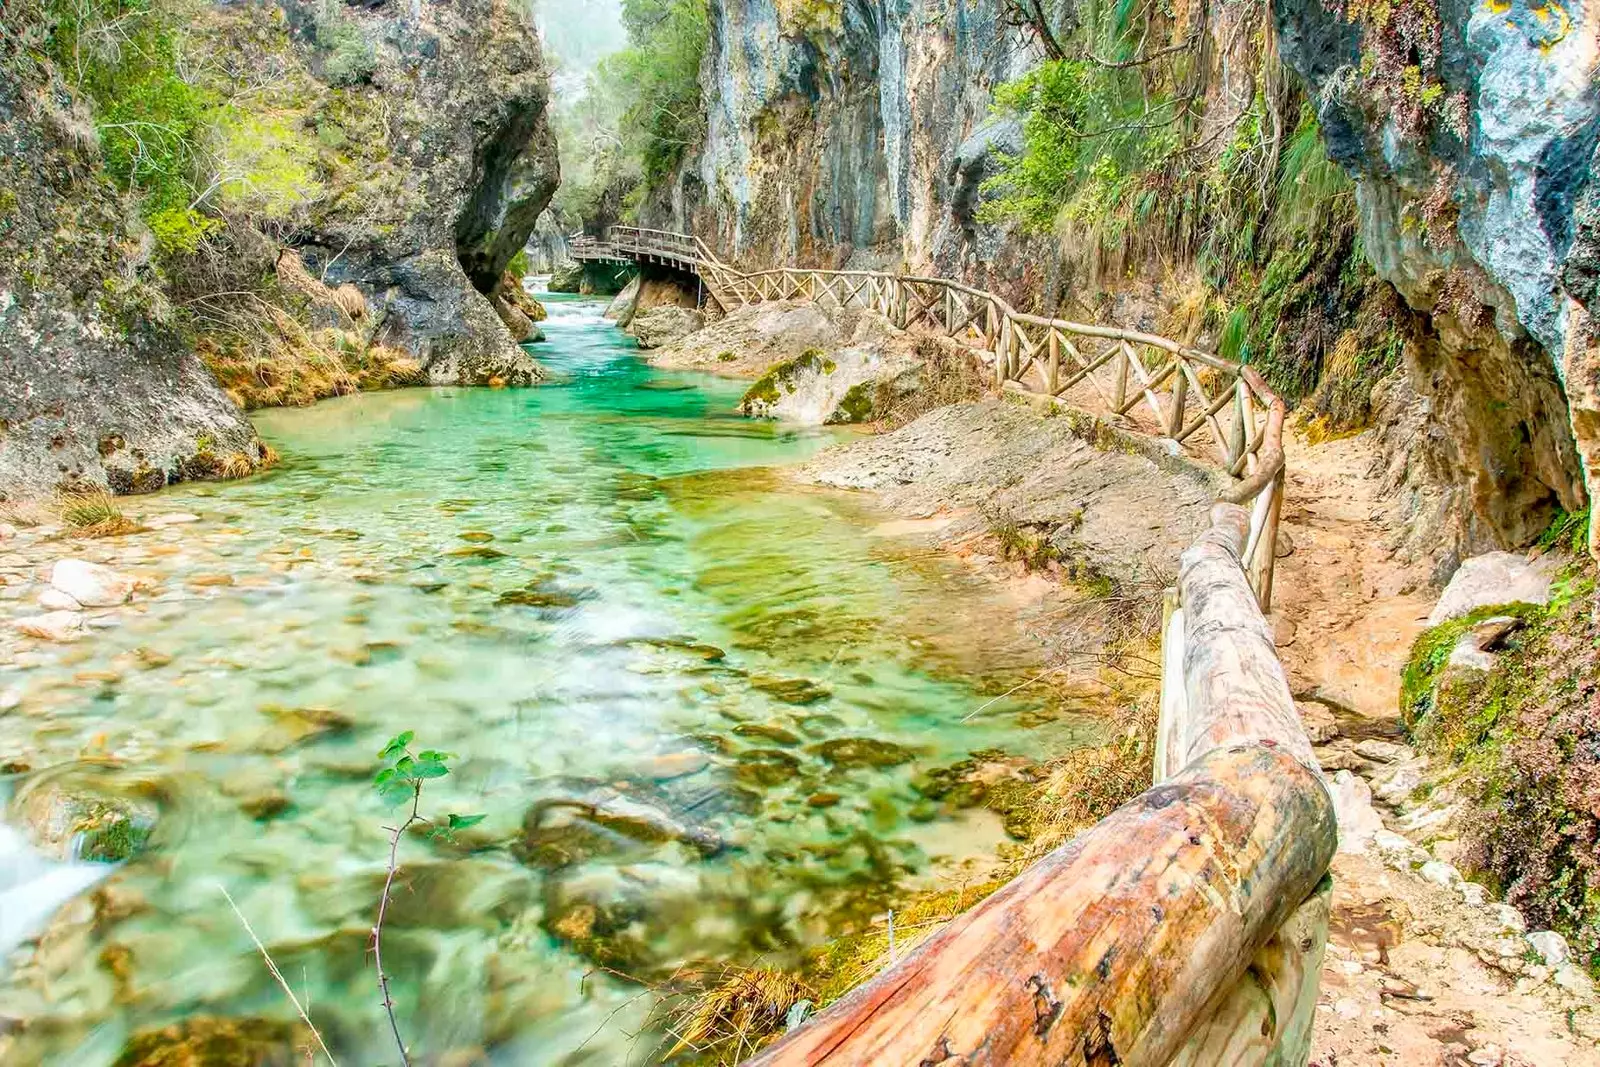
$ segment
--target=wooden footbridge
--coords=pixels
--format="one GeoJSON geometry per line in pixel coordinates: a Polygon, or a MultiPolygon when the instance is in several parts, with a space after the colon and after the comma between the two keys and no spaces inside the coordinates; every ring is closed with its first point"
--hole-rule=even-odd
{"type": "Polygon", "coordinates": [[[1293,703],[1268,620],[1284,474],[1284,404],[1254,370],[1156,335],[1019,313],[999,296],[945,279],[880,272],[785,268],[745,273],[721,261],[693,235],[614,226],[603,241],[575,239],[571,252],[579,260],[658,264],[695,274],[725,311],[770,300],[874,310],[902,329],[935,330],[975,350],[992,368],[997,386],[1052,404],[1065,403],[1163,439],[1167,448],[1207,459],[1224,478],[1209,527],[1183,555],[1163,628],[1161,709],[1153,788],[1040,861],[867,984],[795,1030],[752,1062],[768,1067],[847,1065],[894,1067],[1113,1067],[1303,1067],[1307,1062],[1329,911],[1328,869],[1337,843],[1333,806],[1293,703]]]}

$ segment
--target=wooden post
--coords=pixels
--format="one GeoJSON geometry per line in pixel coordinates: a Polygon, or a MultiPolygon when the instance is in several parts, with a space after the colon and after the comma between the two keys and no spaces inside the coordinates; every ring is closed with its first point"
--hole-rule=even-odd
{"type": "Polygon", "coordinates": [[[1059,391],[1060,336],[1054,326],[1046,327],[1048,339],[1047,390],[1053,396],[1059,391]]]}
{"type": "Polygon", "coordinates": [[[1171,409],[1168,420],[1167,433],[1168,438],[1176,438],[1183,428],[1187,389],[1187,377],[1179,354],[1173,353],[1172,358],[1178,365],[1171,392],[1171,409]]]}
{"type": "Polygon", "coordinates": [[[1120,411],[1126,403],[1127,383],[1129,372],[1128,361],[1132,358],[1132,350],[1124,341],[1117,341],[1119,354],[1113,361],[1115,368],[1113,391],[1113,411],[1120,411]]]}
{"type": "Polygon", "coordinates": [[[1275,570],[1276,547],[1285,481],[1285,470],[1280,467],[1274,479],[1263,492],[1267,495],[1263,524],[1257,537],[1250,569],[1251,583],[1256,593],[1259,606],[1263,613],[1270,612],[1271,608],[1273,579],[1275,570]]]}

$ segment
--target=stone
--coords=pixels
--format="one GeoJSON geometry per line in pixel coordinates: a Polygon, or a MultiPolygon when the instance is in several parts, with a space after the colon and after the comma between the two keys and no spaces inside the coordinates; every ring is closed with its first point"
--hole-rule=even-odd
{"type": "Polygon", "coordinates": [[[1523,627],[1524,621],[1516,616],[1500,615],[1485,619],[1475,624],[1469,633],[1478,649],[1488,652],[1497,649],[1507,636],[1523,627]]]}
{"type": "Polygon", "coordinates": [[[1362,854],[1366,852],[1375,834],[1384,829],[1381,817],[1372,805],[1370,789],[1365,781],[1347,770],[1340,770],[1334,775],[1330,790],[1339,830],[1338,852],[1354,854],[1362,854]]]}
{"type": "Polygon", "coordinates": [[[240,802],[240,809],[254,821],[264,822],[285,813],[293,806],[291,798],[284,791],[275,789],[248,796],[240,802]]]}
{"type": "Polygon", "coordinates": [[[1392,806],[1398,807],[1411,797],[1421,784],[1422,770],[1420,763],[1408,763],[1391,768],[1379,777],[1374,784],[1374,793],[1379,799],[1392,806]]]}
{"type": "Polygon", "coordinates": [[[192,1015],[179,1023],[137,1031],[130,1038],[112,1067],[196,1067],[203,1064],[227,1064],[242,1067],[286,1067],[299,1059],[296,1049],[312,1046],[309,1032],[301,1025],[266,1019],[192,1015]]]}
{"type": "Polygon", "coordinates": [[[1493,670],[1496,663],[1496,655],[1481,648],[1477,639],[1473,633],[1468,632],[1461,635],[1452,649],[1447,660],[1447,668],[1451,670],[1474,672],[1488,672],[1493,670]]]}
{"type": "Polygon", "coordinates": [[[648,760],[640,766],[639,771],[641,775],[656,781],[666,781],[683,777],[697,773],[708,765],[709,757],[705,752],[691,750],[682,752],[659,755],[648,760]]]}
{"type": "Polygon", "coordinates": [[[1551,577],[1548,564],[1528,562],[1523,556],[1507,552],[1491,552],[1467,559],[1455,573],[1428,618],[1427,624],[1431,627],[1489,606],[1517,603],[1544,604],[1548,602],[1551,577]]]}
{"type": "Polygon", "coordinates": [[[809,796],[806,801],[807,805],[813,808],[829,808],[837,805],[842,801],[842,797],[839,793],[827,792],[819,792],[809,796]]]}
{"type": "Polygon", "coordinates": [[[47,611],[65,611],[74,612],[81,611],[83,606],[73,597],[51,586],[38,596],[38,604],[47,611]]]}
{"type": "Polygon", "coordinates": [[[1587,1001],[1592,1001],[1596,993],[1596,986],[1593,978],[1577,964],[1567,963],[1556,968],[1553,979],[1557,986],[1587,1001]]]}
{"type": "Polygon", "coordinates": [[[1526,934],[1526,939],[1545,964],[1550,967],[1559,967],[1571,960],[1571,953],[1567,942],[1563,936],[1553,931],[1545,930],[1526,934]]]}
{"type": "Polygon", "coordinates": [[[1459,871],[1452,865],[1436,860],[1430,860],[1422,865],[1419,872],[1424,879],[1434,884],[1449,888],[1457,886],[1465,881],[1459,871]]]}
{"type": "Polygon", "coordinates": [[[913,751],[896,743],[869,738],[838,738],[814,744],[807,749],[837,767],[847,768],[868,767],[880,768],[895,766],[911,761],[916,755],[913,751]]]}
{"type": "Polygon", "coordinates": [[[88,607],[105,607],[121,605],[131,599],[136,587],[134,580],[120,574],[108,567],[78,559],[64,559],[56,562],[51,571],[50,583],[54,588],[88,607]]]}
{"type": "Polygon", "coordinates": [[[797,776],[800,770],[800,761],[793,755],[780,749],[755,749],[737,754],[735,758],[735,772],[737,776],[764,786],[772,786],[781,784],[797,776]]]}
{"type": "Polygon", "coordinates": [[[1297,701],[1295,705],[1308,739],[1315,746],[1323,745],[1339,736],[1340,730],[1332,711],[1326,705],[1313,701],[1297,701]]]}
{"type": "Polygon", "coordinates": [[[1378,763],[1389,764],[1411,758],[1414,754],[1408,746],[1376,739],[1367,739],[1358,742],[1354,749],[1357,754],[1378,763]]]}
{"type": "Polygon", "coordinates": [[[55,642],[72,642],[83,636],[86,630],[86,621],[83,613],[66,611],[55,611],[44,614],[17,618],[12,623],[13,628],[27,636],[55,642]]]}
{"type": "Polygon", "coordinates": [[[1488,892],[1487,888],[1479,884],[1471,882],[1463,882],[1457,887],[1465,904],[1476,907],[1481,907],[1486,903],[1488,892]]]}
{"type": "Polygon", "coordinates": [[[757,676],[750,680],[751,686],[783,703],[803,706],[818,702],[831,696],[831,691],[826,687],[806,679],[787,679],[757,676]]]}
{"type": "Polygon", "coordinates": [[[20,706],[22,702],[22,691],[20,687],[12,686],[0,690],[0,713],[8,712],[20,706]]]}
{"type": "Polygon", "coordinates": [[[142,520],[144,526],[153,530],[158,530],[173,526],[192,523],[200,521],[200,516],[191,513],[181,512],[170,512],[152,515],[142,520]]]}
{"type": "Polygon", "coordinates": [[[635,315],[628,326],[642,349],[654,349],[683,338],[703,328],[705,324],[704,315],[698,311],[674,305],[662,305],[635,315]]]}
{"type": "Polygon", "coordinates": [[[800,736],[785,727],[772,723],[741,723],[733,728],[732,733],[738,736],[763,740],[782,745],[798,745],[801,741],[800,736]]]}
{"type": "Polygon", "coordinates": [[[1518,909],[1509,905],[1501,903],[1489,904],[1486,909],[1502,929],[1518,933],[1526,932],[1526,920],[1518,909]]]}
{"type": "Polygon", "coordinates": [[[0,523],[0,542],[8,541],[18,536],[18,529],[15,525],[8,523],[0,523]]]}

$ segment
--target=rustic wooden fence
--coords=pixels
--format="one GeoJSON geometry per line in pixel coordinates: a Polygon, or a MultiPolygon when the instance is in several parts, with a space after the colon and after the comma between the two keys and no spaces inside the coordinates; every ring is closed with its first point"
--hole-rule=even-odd
{"type": "Polygon", "coordinates": [[[818,1065],[1172,1067],[1302,1067],[1307,1063],[1330,895],[1327,873],[1337,842],[1333,807],[1294,705],[1268,620],[1284,480],[1283,403],[1254,370],[1159,336],[1019,313],[998,296],[950,280],[876,272],[786,268],[746,273],[721,262],[697,237],[615,226],[604,241],[579,245],[578,257],[659,262],[695,272],[725,308],[784,299],[877,311],[902,328],[932,328],[976,350],[992,363],[997,384],[1115,416],[1184,450],[1207,456],[1230,477],[1212,511],[1210,527],[1184,553],[1163,621],[1161,706],[1153,787],[1044,859],[869,982],[754,1060],[763,1067],[818,1065]]]}

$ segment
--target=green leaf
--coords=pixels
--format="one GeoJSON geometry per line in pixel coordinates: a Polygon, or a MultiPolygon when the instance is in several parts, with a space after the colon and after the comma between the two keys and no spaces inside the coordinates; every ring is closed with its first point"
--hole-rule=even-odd
{"type": "Polygon", "coordinates": [[[442,762],[457,758],[454,753],[442,752],[431,750],[425,750],[417,757],[422,760],[442,762]]]}
{"type": "Polygon", "coordinates": [[[398,803],[411,798],[415,790],[415,785],[397,780],[379,788],[378,792],[381,800],[392,806],[398,803]]]}
{"type": "Polygon", "coordinates": [[[384,785],[393,779],[396,771],[391,767],[382,769],[375,775],[374,784],[381,789],[384,785]]]}
{"type": "Polygon", "coordinates": [[[452,813],[447,816],[449,830],[466,829],[476,825],[486,818],[486,814],[460,815],[452,813]]]}
{"type": "Polygon", "coordinates": [[[414,766],[412,773],[416,778],[423,779],[441,778],[449,774],[449,770],[443,763],[432,761],[419,761],[414,766]]]}
{"type": "Polygon", "coordinates": [[[379,754],[380,759],[392,759],[404,753],[406,749],[415,737],[414,731],[407,730],[391,739],[379,754]]]}
{"type": "Polygon", "coordinates": [[[413,758],[408,755],[402,757],[395,762],[395,769],[398,774],[409,777],[414,774],[416,763],[413,758]]]}

